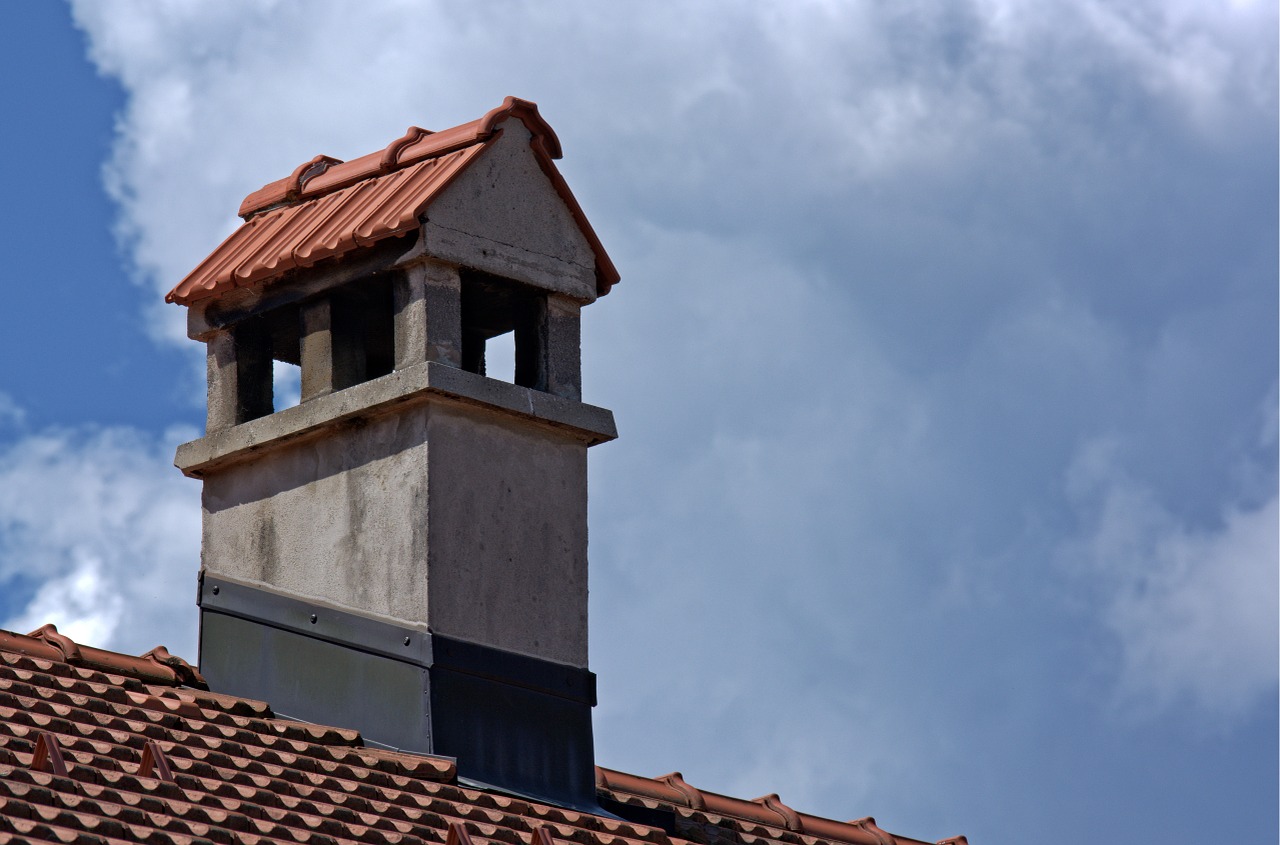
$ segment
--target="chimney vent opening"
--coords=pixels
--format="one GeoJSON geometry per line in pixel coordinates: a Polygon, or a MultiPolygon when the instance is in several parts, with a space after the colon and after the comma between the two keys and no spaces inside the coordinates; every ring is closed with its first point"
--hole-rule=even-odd
{"type": "Polygon", "coordinates": [[[305,401],[356,385],[390,373],[394,367],[394,320],[391,283],[386,277],[374,276],[353,282],[302,302],[293,321],[298,335],[298,355],[301,368],[301,400],[305,401]]]}
{"type": "Polygon", "coordinates": [[[465,270],[462,275],[462,368],[475,373],[504,379],[508,376],[515,385],[547,391],[547,309],[545,292],[517,282],[474,270],[465,270]],[[493,352],[510,352],[512,360],[509,366],[498,365],[490,372],[487,366],[490,340],[512,336],[493,345],[493,352]]]}

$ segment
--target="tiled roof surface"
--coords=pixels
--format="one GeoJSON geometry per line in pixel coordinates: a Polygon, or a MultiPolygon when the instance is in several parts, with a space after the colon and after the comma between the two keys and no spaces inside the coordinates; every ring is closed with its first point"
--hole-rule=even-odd
{"type": "Polygon", "coordinates": [[[659,828],[550,806],[460,785],[450,759],[364,747],[359,732],[277,718],[266,703],[209,692],[196,669],[160,647],[138,658],[84,647],[47,626],[27,636],[0,631],[0,845],[16,842],[121,843],[439,843],[443,845],[761,845],[918,845],[916,841],[887,834],[870,819],[842,823],[794,812],[772,795],[749,802],[694,789],[675,774],[654,780],[598,768],[600,796],[673,821],[659,828]]]}
{"type": "Polygon", "coordinates": [[[500,135],[502,120],[520,119],[532,134],[531,146],[540,165],[596,253],[597,293],[606,294],[619,275],[552,160],[562,157],[558,139],[531,102],[510,97],[480,119],[438,133],[414,127],[384,149],[345,163],[322,154],[298,166],[290,176],[269,184],[245,197],[239,212],[246,221],[166,295],[166,301],[187,305],[241,287],[263,284],[288,272],[417,230],[420,217],[434,199],[500,135]]]}

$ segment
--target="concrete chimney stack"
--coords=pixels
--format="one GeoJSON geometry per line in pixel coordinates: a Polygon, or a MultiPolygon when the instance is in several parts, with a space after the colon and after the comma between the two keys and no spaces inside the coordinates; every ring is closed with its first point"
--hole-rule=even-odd
{"type": "Polygon", "coordinates": [[[304,720],[359,727],[368,743],[457,757],[460,775],[501,789],[573,806],[595,806],[591,722],[595,678],[587,668],[587,448],[617,436],[610,411],[581,403],[579,312],[618,281],[616,272],[553,162],[560,154],[558,140],[530,102],[510,98],[479,120],[437,133],[414,128],[385,149],[345,163],[320,155],[246,198],[240,212],[246,222],[170,293],[169,300],[188,306],[189,336],[208,345],[207,435],[178,449],[176,464],[203,483],[200,668],[214,690],[269,700],[281,713],[304,720]],[[514,384],[486,377],[486,341],[509,332],[515,336],[514,384]],[[276,411],[271,379],[275,361],[301,366],[301,403],[276,411]]]}

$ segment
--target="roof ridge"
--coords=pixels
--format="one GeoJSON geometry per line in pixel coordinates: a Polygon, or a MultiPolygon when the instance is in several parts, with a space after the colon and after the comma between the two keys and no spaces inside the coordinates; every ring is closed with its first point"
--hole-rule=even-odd
{"type": "MultiPolygon", "coordinates": [[[[597,787],[602,790],[668,804],[694,812],[727,817],[804,836],[858,845],[907,845],[921,841],[891,834],[880,828],[871,816],[851,821],[840,821],[797,811],[783,803],[776,792],[751,800],[724,795],[695,787],[685,781],[678,771],[654,779],[597,766],[597,787]]],[[[938,845],[968,845],[962,836],[939,841],[938,845]]]]}
{"type": "Polygon", "coordinates": [[[26,635],[0,629],[0,651],[102,672],[169,687],[189,686],[199,689],[207,689],[207,685],[197,669],[181,658],[170,654],[164,646],[158,646],[140,656],[133,656],[80,644],[58,631],[54,624],[47,624],[26,635]]]}
{"type": "Polygon", "coordinates": [[[411,125],[405,133],[379,150],[346,162],[326,155],[318,155],[297,166],[288,177],[268,183],[244,198],[237,214],[246,220],[267,211],[302,200],[314,199],[364,180],[379,177],[427,159],[490,140],[500,132],[499,124],[508,118],[520,119],[531,133],[535,150],[551,159],[561,159],[562,151],[557,136],[538,112],[536,103],[508,95],[501,105],[491,110],[482,117],[438,132],[411,125]]]}

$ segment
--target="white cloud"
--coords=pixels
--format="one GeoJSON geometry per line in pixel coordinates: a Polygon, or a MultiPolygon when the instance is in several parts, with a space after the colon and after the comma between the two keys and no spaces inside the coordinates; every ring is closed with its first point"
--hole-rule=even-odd
{"type": "Polygon", "coordinates": [[[34,596],[18,614],[5,621],[4,628],[21,632],[32,631],[46,624],[54,624],[61,633],[80,643],[95,645],[113,642],[125,609],[124,594],[106,579],[102,559],[84,556],[84,549],[70,549],[70,570],[50,577],[42,583],[34,596]]]}
{"type": "Polygon", "coordinates": [[[35,584],[34,594],[20,607],[8,607],[9,615],[0,626],[24,632],[51,621],[76,640],[138,654],[161,642],[187,659],[195,659],[195,576],[197,572],[200,516],[198,484],[182,477],[172,465],[173,448],[180,439],[189,439],[190,431],[175,431],[160,440],[132,429],[49,430],[30,435],[0,448],[0,583],[8,593],[35,584]]]}
{"type": "MultiPolygon", "coordinates": [[[[234,213],[242,196],[320,151],[349,158],[383,145],[413,120],[438,128],[470,118],[508,92],[538,99],[570,143],[569,167],[588,196],[617,197],[607,211],[615,219],[656,214],[651,204],[723,203],[718,220],[702,216],[685,225],[725,225],[749,209],[796,213],[850,180],[880,180],[933,168],[943,171],[996,154],[1009,157],[1097,145],[1094,133],[1064,131],[1069,117],[1115,121],[1116,96],[1079,67],[1094,63],[1114,79],[1151,78],[1152,97],[1168,90],[1175,108],[1228,110],[1255,107],[1225,96],[1235,86],[1275,77],[1265,40],[1249,36],[1271,11],[1239,11],[1225,20],[1192,4],[1151,3],[1123,15],[1106,4],[973,2],[942,12],[929,2],[879,6],[675,4],[662,8],[619,6],[604,14],[591,3],[507,4],[497,26],[480,5],[374,3],[355,20],[346,4],[73,3],[99,68],[121,80],[130,94],[107,175],[123,213],[120,227],[143,282],[164,293],[237,224],[234,213]]],[[[157,335],[186,345],[179,308],[156,306],[152,319],[157,335]]]]}
{"type": "Polygon", "coordinates": [[[20,426],[26,421],[26,411],[8,394],[0,391],[0,427],[9,426],[20,426]]]}
{"type": "Polygon", "coordinates": [[[1069,473],[1069,489],[1085,516],[1085,534],[1064,544],[1063,563],[1094,582],[1093,596],[1101,605],[1101,617],[1120,645],[1114,672],[1118,700],[1127,710],[1145,716],[1184,701],[1218,717],[1237,717],[1262,702],[1273,702],[1280,677],[1280,655],[1277,651],[1278,597],[1280,590],[1280,515],[1275,494],[1261,504],[1228,506],[1216,527],[1192,526],[1169,511],[1150,488],[1130,478],[1117,466],[1115,441],[1095,440],[1083,447],[1069,473]]]}
{"type": "Polygon", "coordinates": [[[1141,581],[1124,585],[1110,610],[1109,619],[1124,644],[1125,680],[1132,693],[1150,692],[1165,705],[1188,693],[1200,706],[1233,714],[1274,696],[1277,682],[1277,572],[1280,567],[1277,500],[1273,499],[1254,510],[1228,512],[1220,531],[1193,533],[1181,528],[1162,536],[1151,551],[1151,569],[1141,581]]]}

